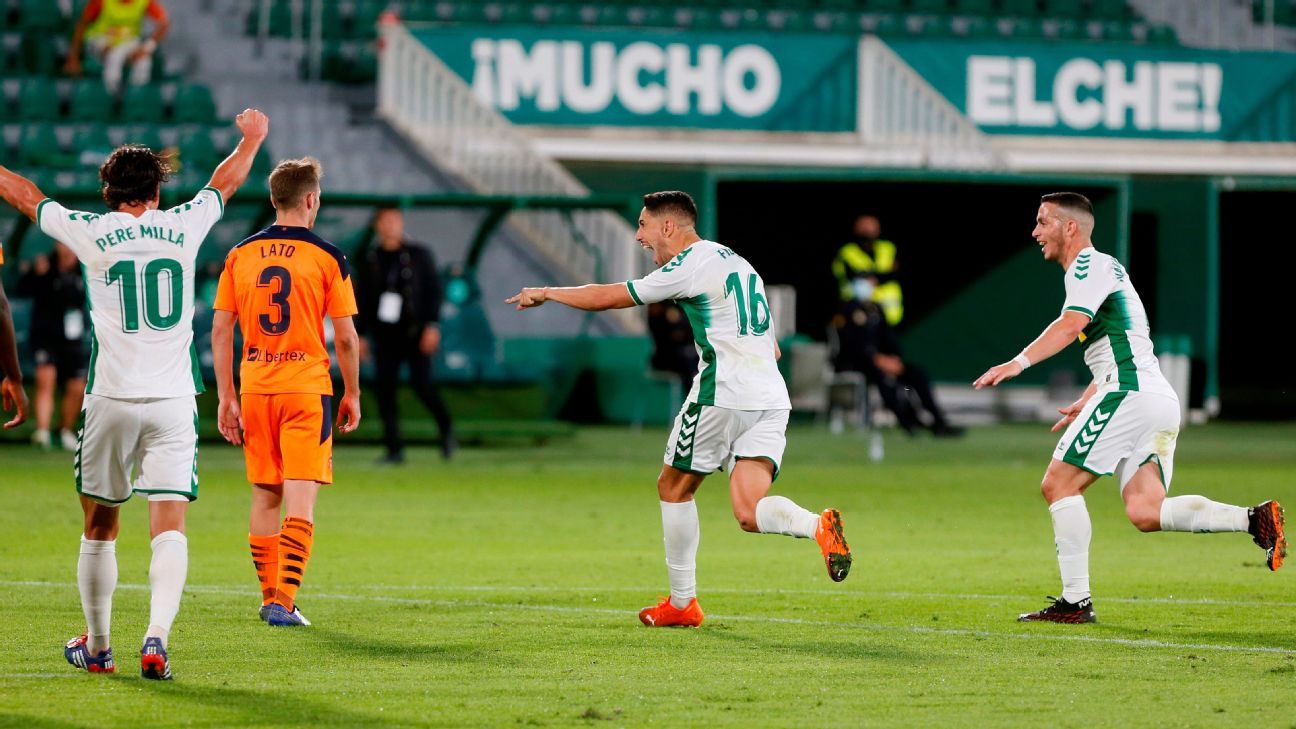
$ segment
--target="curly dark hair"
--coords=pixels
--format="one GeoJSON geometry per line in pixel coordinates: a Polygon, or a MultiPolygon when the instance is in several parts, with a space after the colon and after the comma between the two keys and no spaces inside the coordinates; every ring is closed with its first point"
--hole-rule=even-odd
{"type": "Polygon", "coordinates": [[[102,185],[102,195],[109,209],[116,210],[125,205],[146,203],[158,197],[161,185],[170,179],[171,170],[168,160],[144,146],[127,144],[116,149],[100,167],[99,174],[102,185]]]}

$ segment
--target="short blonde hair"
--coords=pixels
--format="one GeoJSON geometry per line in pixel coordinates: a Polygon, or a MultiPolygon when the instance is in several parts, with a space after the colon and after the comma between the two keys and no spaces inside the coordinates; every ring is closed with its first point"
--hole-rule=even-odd
{"type": "Polygon", "coordinates": [[[317,191],[323,174],[322,166],[318,159],[309,157],[281,161],[270,174],[269,181],[272,200],[276,209],[293,209],[299,207],[308,193],[317,191]]]}

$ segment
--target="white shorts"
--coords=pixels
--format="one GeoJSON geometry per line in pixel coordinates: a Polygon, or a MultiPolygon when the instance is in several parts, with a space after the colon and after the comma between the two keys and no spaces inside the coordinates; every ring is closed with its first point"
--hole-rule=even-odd
{"type": "Polygon", "coordinates": [[[1093,396],[1059,441],[1053,457],[1099,476],[1117,474],[1122,490],[1139,469],[1150,461],[1157,463],[1160,469],[1162,483],[1168,492],[1173,474],[1173,460],[1180,423],[1180,406],[1178,401],[1165,395],[1132,391],[1118,391],[1093,396]]]}
{"type": "Polygon", "coordinates": [[[76,487],[79,493],[99,502],[112,505],[125,502],[136,492],[149,495],[150,500],[196,500],[198,491],[197,462],[197,411],[194,397],[154,399],[115,399],[86,394],[78,430],[78,446],[75,462],[76,487]]]}
{"type": "Polygon", "coordinates": [[[786,444],[785,434],[789,416],[789,410],[735,410],[694,403],[685,403],[674,423],[665,454],[664,463],[680,470],[706,474],[722,469],[732,470],[735,460],[746,458],[762,458],[770,461],[774,467],[774,477],[777,478],[786,444]]]}

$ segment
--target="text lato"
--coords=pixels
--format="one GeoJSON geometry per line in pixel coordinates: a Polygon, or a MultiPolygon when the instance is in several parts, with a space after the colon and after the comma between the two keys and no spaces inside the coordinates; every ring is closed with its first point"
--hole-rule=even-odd
{"type": "Polygon", "coordinates": [[[295,252],[295,246],[287,243],[272,243],[266,245],[262,245],[260,249],[262,258],[276,257],[291,258],[295,252]]]}

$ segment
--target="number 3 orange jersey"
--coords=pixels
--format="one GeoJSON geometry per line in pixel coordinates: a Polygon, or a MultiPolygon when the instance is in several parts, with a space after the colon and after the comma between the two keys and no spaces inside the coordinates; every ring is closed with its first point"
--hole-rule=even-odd
{"type": "Polygon", "coordinates": [[[274,225],[242,242],[228,254],[219,282],[214,308],[236,314],[243,337],[241,388],[243,394],[269,394],[296,393],[331,395],[333,391],[323,325],[324,317],[339,318],[358,314],[348,261],[338,248],[302,227],[274,225]]]}

